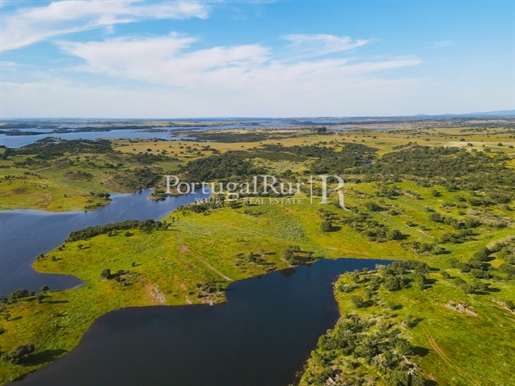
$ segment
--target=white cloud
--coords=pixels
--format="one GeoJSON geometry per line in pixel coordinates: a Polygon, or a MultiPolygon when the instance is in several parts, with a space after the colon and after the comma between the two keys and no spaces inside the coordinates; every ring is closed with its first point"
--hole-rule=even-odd
{"type": "Polygon", "coordinates": [[[349,37],[339,37],[334,35],[324,34],[292,34],[283,36],[282,38],[290,42],[290,52],[294,52],[294,55],[289,54],[296,60],[303,57],[314,57],[346,51],[362,46],[370,42],[369,40],[354,40],[349,37]]]}
{"type": "MultiPolygon", "coordinates": [[[[139,81],[115,88],[106,86],[96,87],[86,84],[75,84],[58,79],[47,79],[32,83],[4,83],[4,110],[7,116],[185,117],[228,116],[291,116],[389,114],[404,111],[412,104],[418,80],[410,78],[392,80],[382,79],[379,72],[418,65],[421,61],[416,58],[395,58],[377,61],[358,61],[345,58],[313,58],[300,61],[277,60],[276,50],[256,44],[232,46],[220,46],[195,50],[196,38],[173,33],[167,36],[118,38],[83,43],[59,42],[60,48],[68,54],[83,59],[85,64],[68,70],[109,75],[122,81],[131,80],[139,81]]],[[[349,39],[346,48],[359,43],[349,39]]],[[[342,42],[339,50],[345,49],[342,42]]]]}
{"type": "Polygon", "coordinates": [[[446,41],[439,41],[433,42],[433,45],[437,47],[448,47],[456,45],[457,44],[453,41],[449,40],[444,40],[446,41]]]}
{"type": "Polygon", "coordinates": [[[64,0],[53,2],[45,6],[30,8],[25,8],[3,15],[1,31],[2,35],[2,50],[16,49],[40,41],[60,35],[100,28],[112,28],[115,24],[128,23],[148,19],[163,19],[206,18],[208,14],[208,9],[205,4],[195,1],[182,0],[145,3],[140,0],[118,0],[114,1],[96,0],[64,0]]]}
{"type": "MultiPolygon", "coordinates": [[[[292,62],[288,60],[274,60],[274,52],[268,48],[258,45],[221,46],[199,50],[189,50],[196,39],[175,34],[169,36],[148,38],[118,38],[97,42],[78,43],[64,42],[58,44],[68,54],[84,59],[87,64],[78,68],[83,71],[100,72],[115,76],[162,85],[200,90],[210,87],[218,90],[245,91],[250,90],[266,90],[271,87],[280,88],[332,87],[335,83],[341,85],[377,71],[416,65],[422,61],[415,59],[397,59],[384,61],[355,63],[347,59],[315,59],[292,62]]],[[[362,43],[345,38],[340,38],[338,46],[340,51],[362,43]]],[[[336,43],[332,49],[336,50],[336,43]]]]}

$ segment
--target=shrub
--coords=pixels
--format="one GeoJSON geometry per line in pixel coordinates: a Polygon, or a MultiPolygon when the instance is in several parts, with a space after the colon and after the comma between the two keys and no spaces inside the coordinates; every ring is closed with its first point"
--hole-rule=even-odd
{"type": "Polygon", "coordinates": [[[358,295],[353,295],[351,298],[352,303],[358,308],[362,308],[364,305],[364,301],[362,297],[358,295]]]}
{"type": "Polygon", "coordinates": [[[110,269],[104,269],[101,273],[100,275],[102,279],[107,279],[109,280],[112,276],[110,269]]]}
{"type": "Polygon", "coordinates": [[[330,232],[334,230],[333,226],[331,221],[327,221],[322,222],[321,226],[321,230],[324,232],[330,232]]]}
{"type": "Polygon", "coordinates": [[[10,362],[14,364],[19,364],[26,360],[35,350],[35,346],[31,343],[26,343],[28,344],[18,346],[12,351],[9,353],[4,353],[1,357],[3,361],[10,362]]]}

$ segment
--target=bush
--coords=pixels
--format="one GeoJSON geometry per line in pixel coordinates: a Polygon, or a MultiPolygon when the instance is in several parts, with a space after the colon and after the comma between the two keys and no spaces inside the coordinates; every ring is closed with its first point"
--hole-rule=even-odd
{"type": "Polygon", "coordinates": [[[9,302],[15,301],[19,299],[25,298],[29,296],[29,291],[28,291],[25,289],[19,289],[10,294],[9,298],[9,302]]]}
{"type": "Polygon", "coordinates": [[[27,344],[19,346],[9,353],[4,353],[1,358],[4,362],[10,362],[14,364],[19,364],[26,360],[35,350],[35,346],[31,343],[27,343],[27,344]]]}
{"type": "Polygon", "coordinates": [[[362,297],[358,295],[353,295],[351,298],[352,303],[358,308],[362,308],[364,305],[364,301],[362,297]]]}
{"type": "Polygon", "coordinates": [[[327,221],[322,222],[321,226],[321,230],[324,232],[330,232],[334,230],[333,226],[331,221],[327,221]]]}
{"type": "Polygon", "coordinates": [[[401,289],[402,287],[402,279],[398,276],[393,276],[389,275],[385,280],[384,283],[384,287],[390,291],[396,291],[401,289]]]}
{"type": "Polygon", "coordinates": [[[443,218],[442,217],[439,213],[435,212],[434,213],[430,213],[429,218],[431,221],[436,222],[443,222],[443,218]]]}
{"type": "Polygon", "coordinates": [[[100,275],[102,279],[106,279],[109,280],[112,276],[110,269],[104,269],[101,273],[100,275]]]}

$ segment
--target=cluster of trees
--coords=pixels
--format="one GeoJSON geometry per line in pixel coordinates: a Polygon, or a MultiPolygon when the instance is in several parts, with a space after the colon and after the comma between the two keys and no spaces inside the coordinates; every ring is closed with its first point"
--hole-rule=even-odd
{"type": "Polygon", "coordinates": [[[409,360],[414,354],[414,349],[406,338],[401,337],[401,331],[388,320],[378,322],[375,318],[360,317],[354,314],[344,316],[340,319],[334,329],[330,330],[319,339],[316,350],[312,351],[311,357],[304,378],[307,384],[311,385],[322,386],[330,384],[346,385],[369,384],[383,384],[399,386],[421,386],[426,384],[425,379],[418,374],[416,365],[409,360]]]}
{"type": "Polygon", "coordinates": [[[356,210],[353,214],[341,218],[341,223],[349,226],[354,230],[366,236],[370,240],[380,242],[390,240],[403,240],[406,236],[401,233],[398,229],[393,229],[370,218],[368,214],[356,210]]]}
{"type": "Polygon", "coordinates": [[[200,298],[204,296],[204,294],[209,294],[222,291],[223,287],[220,283],[210,282],[206,282],[202,283],[200,282],[195,285],[197,291],[199,291],[198,295],[196,296],[200,298]]]}
{"type": "Polygon", "coordinates": [[[103,185],[110,188],[113,187],[120,191],[127,191],[131,192],[146,188],[153,186],[162,181],[164,172],[162,168],[154,167],[141,167],[119,172],[112,174],[107,183],[103,183],[103,185]]]}
{"type": "Polygon", "coordinates": [[[326,147],[324,143],[314,145],[310,145],[285,147],[280,145],[264,145],[263,149],[273,152],[288,153],[308,159],[317,159],[311,163],[310,173],[315,174],[325,174],[329,173],[336,174],[342,174],[350,168],[371,164],[375,161],[377,149],[360,144],[348,143],[343,146],[339,151],[326,147]]]}
{"type": "MultiPolygon", "coordinates": [[[[114,280],[119,283],[123,284],[125,286],[129,286],[133,284],[137,280],[138,274],[131,274],[131,272],[124,270],[119,270],[114,273],[109,269],[105,269],[100,273],[100,277],[105,280],[114,280]]],[[[133,267],[135,264],[133,261],[133,267]]]]}
{"type": "Polygon", "coordinates": [[[165,222],[149,219],[144,221],[134,220],[129,220],[121,222],[95,226],[85,228],[81,230],[70,232],[65,242],[71,242],[81,240],[85,240],[101,234],[106,234],[113,235],[113,232],[123,230],[139,229],[146,232],[150,232],[153,230],[163,229],[164,230],[168,229],[169,224],[165,222]]]}
{"type": "Polygon", "coordinates": [[[421,290],[425,289],[429,285],[426,275],[430,270],[429,266],[425,263],[408,259],[407,261],[397,261],[388,266],[381,268],[378,274],[373,276],[371,287],[376,290],[380,284],[389,291],[398,291],[410,285],[414,285],[421,290]]]}
{"type": "Polygon", "coordinates": [[[307,160],[307,158],[303,156],[286,152],[283,145],[278,144],[274,145],[265,145],[261,148],[255,148],[246,152],[252,158],[259,158],[277,162],[280,161],[298,162],[302,162],[307,160]]]}
{"type": "Polygon", "coordinates": [[[463,279],[458,277],[454,279],[454,282],[457,287],[463,290],[465,294],[480,294],[485,292],[489,288],[490,284],[479,279],[473,279],[472,283],[469,283],[463,279]]]}
{"type": "Polygon", "coordinates": [[[416,242],[412,242],[410,246],[413,250],[420,254],[428,253],[434,255],[438,255],[448,253],[447,249],[435,243],[416,242]]]}
{"type": "MultiPolygon", "coordinates": [[[[179,210],[189,210],[195,213],[206,213],[211,210],[217,209],[225,206],[225,199],[223,195],[219,195],[216,200],[207,200],[192,204],[185,207],[180,207],[179,210]]],[[[231,203],[235,203],[232,200],[231,203]]]]}
{"type": "Polygon", "coordinates": [[[300,247],[296,246],[290,245],[282,251],[282,256],[286,261],[292,265],[305,264],[314,261],[314,253],[310,251],[302,251],[300,247]]]}
{"type": "Polygon", "coordinates": [[[461,287],[468,293],[480,292],[485,290],[478,281],[479,279],[511,280],[515,280],[515,247],[514,243],[515,239],[507,239],[509,240],[499,242],[489,248],[485,247],[476,252],[471,258],[466,261],[460,261],[454,258],[449,260],[449,263],[452,268],[458,268],[462,273],[466,273],[474,279],[474,284],[471,286],[461,281],[456,284],[461,287]],[[494,254],[497,259],[504,260],[496,269],[489,262],[494,259],[494,254]],[[474,285],[479,288],[474,288],[474,285]]]}
{"type": "MultiPolygon", "coordinates": [[[[41,303],[44,297],[44,295],[49,289],[48,285],[41,286],[41,293],[37,295],[34,290],[29,291],[23,288],[13,291],[7,298],[3,298],[3,301],[9,304],[18,302],[18,301],[26,299],[35,297],[38,301],[38,303],[41,303]]],[[[2,296],[0,296],[0,299],[2,299],[2,296]]]]}
{"type": "Polygon", "coordinates": [[[471,153],[464,149],[453,147],[434,147],[414,145],[409,148],[398,151],[385,154],[370,168],[362,168],[362,171],[368,173],[382,173],[423,177],[433,177],[438,176],[446,178],[465,177],[472,173],[483,172],[488,172],[499,166],[499,163],[493,158],[481,152],[471,153]]]}
{"type": "Polygon", "coordinates": [[[224,132],[212,133],[200,133],[195,134],[196,139],[199,140],[213,141],[227,143],[255,142],[258,142],[273,138],[277,138],[279,136],[277,134],[262,132],[229,133],[224,132]]]}
{"type": "Polygon", "coordinates": [[[412,360],[415,355],[415,349],[406,338],[401,325],[408,329],[413,328],[417,321],[408,313],[400,324],[397,314],[390,312],[398,307],[382,300],[378,292],[382,287],[390,291],[398,290],[412,283],[417,283],[421,289],[428,285],[425,276],[431,269],[427,264],[419,261],[399,261],[386,266],[381,266],[375,271],[355,271],[342,276],[335,287],[336,295],[351,301],[355,308],[369,307],[374,305],[383,308],[383,313],[373,312],[371,316],[360,316],[356,313],[346,314],[341,317],[335,327],[319,339],[316,350],[313,351],[301,384],[315,385],[319,386],[334,385],[380,384],[400,386],[414,386],[428,384],[412,360]],[[361,295],[349,294],[360,288],[365,295],[365,299],[361,295]]]}
{"type": "Polygon", "coordinates": [[[185,166],[181,168],[181,172],[184,173],[188,180],[197,182],[219,180],[228,179],[232,177],[253,177],[251,176],[267,173],[264,169],[254,165],[247,153],[239,151],[232,151],[218,155],[214,155],[191,161],[185,166]]]}
{"type": "Polygon", "coordinates": [[[53,138],[44,138],[46,139],[39,140],[32,144],[14,150],[16,155],[34,155],[34,158],[42,160],[49,160],[64,156],[66,154],[105,154],[113,151],[111,144],[111,141],[105,139],[89,140],[70,140],[70,141],[53,138]]]}
{"type": "Polygon", "coordinates": [[[431,147],[415,145],[393,152],[385,154],[371,165],[356,167],[345,172],[352,174],[365,174],[368,181],[389,179],[395,181],[399,181],[403,178],[413,180],[427,187],[438,185],[443,185],[448,191],[467,190],[475,191],[484,190],[488,197],[477,196],[469,201],[472,206],[487,206],[496,203],[509,203],[514,197],[512,188],[515,184],[515,170],[507,168],[505,164],[505,155],[498,155],[492,157],[483,152],[475,151],[471,152],[461,148],[451,147],[431,147]]]}
{"type": "Polygon", "coordinates": [[[78,180],[91,181],[93,177],[94,176],[90,173],[81,171],[69,171],[65,173],[64,172],[63,177],[73,180],[78,180]]]}

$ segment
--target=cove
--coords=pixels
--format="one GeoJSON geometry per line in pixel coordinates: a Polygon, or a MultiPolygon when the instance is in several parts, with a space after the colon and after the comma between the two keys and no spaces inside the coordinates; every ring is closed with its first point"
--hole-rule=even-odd
{"type": "Polygon", "coordinates": [[[38,291],[42,285],[48,285],[51,290],[68,289],[83,284],[81,280],[73,276],[54,274],[42,274],[35,271],[32,267],[33,262],[39,254],[44,254],[61,245],[71,231],[78,230],[91,226],[130,220],[161,219],[178,207],[192,203],[195,199],[210,197],[199,190],[194,194],[169,197],[161,201],[155,201],[148,199],[152,189],[145,189],[138,193],[111,195],[112,201],[104,207],[98,210],[85,212],[79,211],[56,213],[34,210],[14,210],[0,211],[0,244],[1,248],[0,269],[0,295],[7,296],[16,289],[21,288],[38,291]]]}
{"type": "Polygon", "coordinates": [[[372,269],[378,264],[388,264],[385,260],[340,259],[336,260],[321,260],[311,265],[275,272],[264,276],[231,283],[227,291],[227,302],[217,305],[159,306],[121,309],[107,314],[96,320],[75,349],[63,357],[10,385],[15,386],[49,385],[56,386],[110,386],[114,385],[191,386],[286,386],[296,380],[295,375],[302,367],[320,336],[333,326],[339,315],[332,284],[340,274],[365,267],[372,269]]]}

